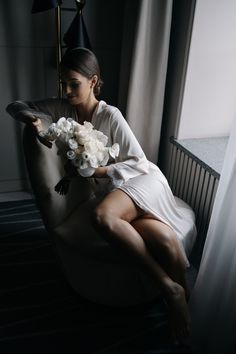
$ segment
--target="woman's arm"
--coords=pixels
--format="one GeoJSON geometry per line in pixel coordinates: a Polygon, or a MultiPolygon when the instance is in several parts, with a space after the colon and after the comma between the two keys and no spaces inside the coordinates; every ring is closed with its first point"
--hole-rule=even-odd
{"type": "Polygon", "coordinates": [[[108,167],[104,166],[102,167],[100,167],[96,168],[96,169],[93,175],[92,176],[92,177],[99,178],[104,178],[109,177],[107,173],[108,167]]]}
{"type": "Polygon", "coordinates": [[[48,114],[43,112],[37,111],[38,110],[32,108],[31,103],[24,101],[16,101],[12,103],[11,103],[6,107],[6,111],[16,120],[23,122],[27,124],[30,124],[37,121],[37,119],[41,119],[43,123],[44,122],[47,123],[51,123],[52,119],[52,117],[48,114]]]}
{"type": "Polygon", "coordinates": [[[117,108],[106,105],[104,110],[101,110],[97,119],[98,125],[97,123],[96,129],[100,130],[109,137],[109,143],[111,144],[118,143],[120,147],[120,152],[118,156],[106,166],[97,168],[93,176],[97,178],[102,177],[108,177],[112,179],[115,184],[119,185],[131,178],[138,176],[138,175],[148,173],[150,168],[150,164],[145,155],[141,147],[128,124],[121,113],[117,108]]]}
{"type": "Polygon", "coordinates": [[[111,125],[112,143],[119,143],[120,147],[120,151],[119,156],[115,159],[115,163],[110,164],[107,169],[107,173],[111,178],[126,181],[131,178],[135,177],[141,174],[145,174],[149,172],[150,165],[140,145],[128,124],[119,110],[117,110],[113,115],[111,125]]]}
{"type": "Polygon", "coordinates": [[[39,141],[43,144],[50,148],[52,147],[52,144],[40,135],[40,132],[50,124],[52,120],[51,116],[43,112],[38,111],[32,108],[31,107],[29,102],[21,101],[16,101],[6,106],[6,111],[16,120],[24,123],[30,126],[35,133],[39,141]]]}

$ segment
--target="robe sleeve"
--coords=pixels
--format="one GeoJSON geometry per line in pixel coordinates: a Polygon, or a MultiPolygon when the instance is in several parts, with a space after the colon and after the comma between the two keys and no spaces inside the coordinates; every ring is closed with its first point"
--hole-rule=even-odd
{"type": "Polygon", "coordinates": [[[145,174],[149,172],[149,162],[146,157],[141,147],[128,124],[124,118],[118,108],[113,114],[111,118],[111,134],[112,142],[120,144],[120,152],[114,163],[108,166],[107,174],[113,179],[113,182],[124,182],[128,180],[141,174],[145,174]]]}

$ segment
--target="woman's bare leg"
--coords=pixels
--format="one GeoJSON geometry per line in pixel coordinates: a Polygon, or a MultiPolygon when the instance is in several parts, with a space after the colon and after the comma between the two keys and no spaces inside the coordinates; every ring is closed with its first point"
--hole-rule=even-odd
{"type": "Polygon", "coordinates": [[[109,242],[113,243],[125,250],[137,260],[141,266],[150,272],[154,278],[173,314],[172,318],[173,318],[174,329],[177,336],[183,336],[188,334],[190,323],[188,309],[185,297],[185,291],[182,285],[181,285],[170,277],[167,272],[156,260],[149,250],[143,238],[131,224],[135,219],[140,218],[142,214],[135,205],[131,198],[119,189],[106,196],[102,202],[97,207],[94,212],[93,218],[94,226],[99,233],[109,242]]]}
{"type": "MultiPolygon", "coordinates": [[[[131,224],[141,236],[145,242],[148,248],[153,256],[167,273],[171,279],[182,286],[185,292],[185,297],[186,301],[188,301],[190,294],[185,277],[186,273],[186,260],[181,251],[175,232],[167,225],[155,219],[148,215],[144,215],[134,220],[131,224]]],[[[171,320],[173,323],[173,328],[178,328],[179,319],[177,316],[179,316],[178,311],[172,311],[171,316],[171,320]]],[[[170,307],[172,307],[173,303],[170,303],[170,307]]],[[[187,306],[184,304],[184,308],[187,306]]]]}
{"type": "Polygon", "coordinates": [[[171,278],[173,280],[180,284],[185,289],[186,299],[187,301],[189,298],[189,290],[187,285],[185,276],[186,274],[186,260],[180,248],[180,246],[175,233],[169,226],[158,220],[149,215],[145,215],[138,218],[131,222],[131,224],[144,240],[148,248],[153,256],[166,271],[171,278]]]}

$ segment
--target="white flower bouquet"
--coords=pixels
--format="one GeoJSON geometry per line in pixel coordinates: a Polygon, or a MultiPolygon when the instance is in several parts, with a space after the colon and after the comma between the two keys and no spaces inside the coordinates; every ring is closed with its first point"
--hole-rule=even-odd
{"type": "Polygon", "coordinates": [[[113,159],[119,155],[119,144],[115,143],[111,147],[107,147],[108,137],[100,131],[96,130],[90,122],[85,121],[82,125],[71,118],[62,117],[56,123],[52,123],[47,130],[40,133],[41,136],[49,141],[54,141],[59,139],[65,142],[68,149],[66,155],[81,176],[86,177],[92,176],[95,171],[95,169],[101,166],[106,166],[111,156],[113,159]]]}

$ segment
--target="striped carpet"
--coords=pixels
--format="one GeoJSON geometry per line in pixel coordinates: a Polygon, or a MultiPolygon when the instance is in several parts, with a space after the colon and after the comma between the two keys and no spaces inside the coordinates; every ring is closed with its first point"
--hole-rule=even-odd
{"type": "Polygon", "coordinates": [[[190,353],[188,346],[171,344],[168,337],[168,331],[166,310],[163,303],[145,305],[123,309],[112,308],[94,304],[82,298],[71,289],[64,278],[38,211],[33,200],[24,200],[26,201],[0,202],[0,255],[0,285],[0,354],[72,354],[76,353],[87,354],[125,354],[136,353],[145,354],[190,353]]]}

